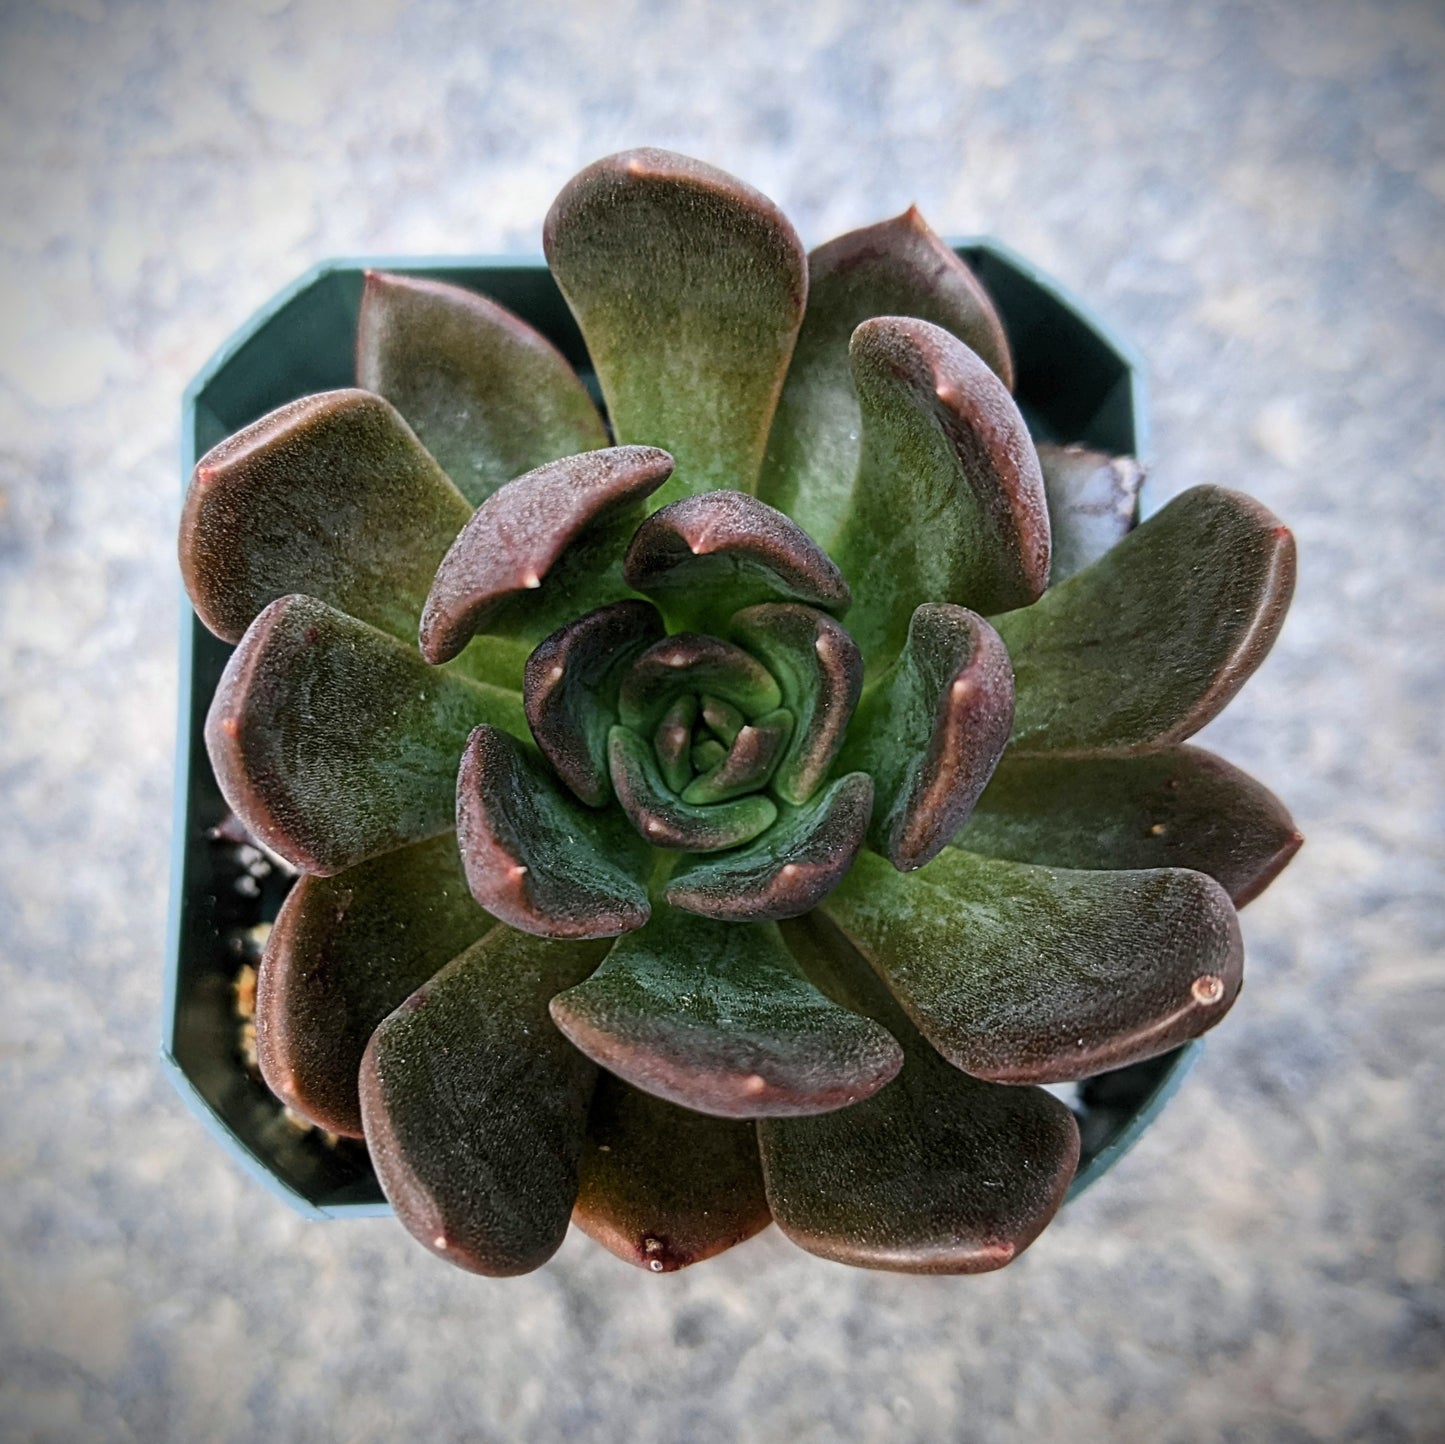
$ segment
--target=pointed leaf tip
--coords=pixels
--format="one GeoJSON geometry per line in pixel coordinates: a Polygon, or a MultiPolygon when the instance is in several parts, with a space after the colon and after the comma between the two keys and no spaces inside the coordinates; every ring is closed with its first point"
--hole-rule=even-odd
{"type": "Polygon", "coordinates": [[[497,629],[539,640],[555,629],[557,620],[569,620],[599,604],[613,600],[623,589],[617,576],[623,537],[599,537],[606,545],[585,547],[588,538],[641,514],[641,503],[672,474],[672,457],[654,447],[622,446],[586,452],[544,465],[502,487],[483,503],[453,542],[436,572],[420,623],[421,650],[429,662],[441,663],[459,654],[474,634],[497,629]]]}

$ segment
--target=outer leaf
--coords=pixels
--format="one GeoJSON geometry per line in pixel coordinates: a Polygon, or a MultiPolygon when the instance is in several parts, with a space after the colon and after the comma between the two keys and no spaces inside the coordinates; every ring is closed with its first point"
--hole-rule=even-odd
{"type": "Polygon", "coordinates": [[[632,1087],[604,1072],[598,1075],[573,1222],[619,1257],[660,1274],[711,1258],[759,1232],[771,1222],[764,1192],[754,1129],[748,1122],[711,1117],[687,1110],[632,1087]]]}
{"type": "Polygon", "coordinates": [[[553,460],[608,444],[605,426],[581,382],[557,349],[518,316],[475,292],[433,280],[367,271],[357,327],[357,384],[388,398],[408,420],[422,442],[473,505],[478,505],[511,479],[553,460]]]}
{"type": "Polygon", "coordinates": [[[575,1197],[595,1068],[558,1034],[547,1015],[547,999],[587,975],[605,951],[605,943],[547,942],[499,927],[442,970],[379,1026],[367,1048],[359,1078],[366,1140],[379,1180],[403,1225],[431,1251],[467,1270],[490,1275],[513,1275],[537,1268],[561,1245],[575,1197]]]}
{"type": "Polygon", "coordinates": [[[643,925],[650,914],[646,882],[651,865],[649,850],[617,815],[588,812],[560,789],[515,738],[497,728],[482,726],[470,734],[457,779],[458,842],[471,891],[478,902],[507,924],[537,936],[560,938],[611,938],[643,925]]]}
{"type": "Polygon", "coordinates": [[[256,1033],[259,1066],[270,1089],[315,1125],[346,1136],[363,1136],[357,1075],[367,1041],[378,1024],[446,963],[494,927],[494,921],[471,899],[453,835],[449,833],[368,861],[333,878],[303,875],[288,893],[268,939],[257,982],[256,1033]]]}
{"type": "Polygon", "coordinates": [[[1146,472],[1134,457],[1115,457],[1079,446],[1044,445],[1037,448],[1047,496],[1052,540],[1050,585],[1057,585],[1100,558],[1132,529],[1137,519],[1138,497],[1146,472]]]}
{"type": "Polygon", "coordinates": [[[848,625],[870,666],[901,649],[912,613],[923,602],[952,602],[986,614],[1026,605],[1042,594],[1048,578],[1050,540],[1046,501],[1036,453],[1023,420],[1006,388],[976,354],[946,331],[922,321],[883,317],[860,325],[850,343],[854,378],[862,413],[862,447],[854,501],[832,552],[857,598],[848,625]]]}
{"type": "Polygon", "coordinates": [[[846,581],[824,551],[788,517],[743,492],[718,490],[670,503],[645,521],[630,542],[623,567],[627,585],[663,601],[689,627],[704,619],[723,618],[750,602],[793,600],[840,612],[852,601],[846,581]]]}
{"type": "Polygon", "coordinates": [[[684,157],[657,150],[634,150],[607,158],[585,169],[563,188],[545,221],[544,246],[551,269],[580,324],[618,441],[665,446],[677,459],[677,475],[659,497],[662,502],[719,487],[754,492],[778,395],[801,321],[807,289],[804,252],[790,224],[768,199],[725,173],[684,157]]]}
{"type": "Polygon", "coordinates": [[[907,1061],[893,1084],[850,1108],[815,1118],[762,1120],[758,1132],[769,1203],[781,1228],[793,1241],[814,1254],[850,1265],[920,1273],[973,1273],[1002,1267],[1024,1250],[1056,1213],[1077,1165],[1080,1135],[1065,1104],[1038,1088],[1001,1086],[979,1081],[951,1068],[923,1042],[844,938],[817,912],[786,925],[787,942],[810,975],[839,999],[879,1020],[902,1041],[907,1061]]]}
{"type": "Polygon", "coordinates": [[[757,794],[707,805],[685,803],[667,788],[653,748],[626,726],[617,726],[609,734],[610,777],[620,805],[640,835],[657,848],[709,853],[748,842],[769,827],[777,816],[777,806],[769,799],[757,794]]]}
{"type": "Polygon", "coordinates": [[[759,495],[789,514],[809,532],[830,546],[853,503],[859,455],[860,411],[849,367],[848,344],[858,324],[878,316],[914,317],[934,323],[964,341],[1012,388],[1013,369],[1001,320],[970,270],[927,224],[914,207],[902,216],[846,234],[809,253],[809,304],[770,437],[759,495]]]}
{"type": "Polygon", "coordinates": [[[876,1091],[896,1073],[902,1058],[895,1042],[882,1027],[828,1000],[800,975],[773,924],[722,924],[666,908],[646,928],[620,941],[594,976],[552,999],[551,1013],[558,1026],[588,1056],[637,1087],[698,1112],[727,1117],[793,1116],[840,1108],[876,1091]]]}
{"type": "Polygon", "coordinates": [[[792,737],[770,785],[785,802],[797,805],[806,801],[826,776],[842,744],[863,687],[863,662],[855,644],[840,624],[812,608],[794,604],[763,604],[741,611],[732,618],[730,632],[745,649],[763,662],[779,683],[783,699],[796,721],[792,737]]]}
{"type": "Polygon", "coordinates": [[[619,718],[624,725],[649,735],[678,694],[701,695],[704,718],[730,746],[744,720],[776,711],[783,698],[775,680],[755,659],[737,647],[710,636],[680,632],[657,643],[635,661],[624,678],[619,695],[619,718]],[[718,699],[736,705],[742,715],[730,714],[716,706],[718,699]]]}
{"type": "Polygon", "coordinates": [[[1204,1032],[1226,1014],[1240,988],[1243,958],[1237,918],[1222,887],[1201,873],[1182,870],[1111,872],[1070,871],[990,859],[950,849],[918,873],[904,878],[867,852],[828,900],[826,909],[871,963],[930,1043],[952,1064],[977,1077],[1008,1083],[1065,1081],[1150,1058],[1204,1032]]]}
{"type": "Polygon", "coordinates": [[[539,640],[561,624],[621,595],[620,554],[625,537],[641,515],[641,502],[671,474],[672,458],[655,448],[618,447],[588,452],[550,463],[508,483],[484,502],[452,544],[437,570],[420,624],[421,649],[428,660],[437,664],[457,655],[476,632],[492,631],[539,640]]]}
{"type": "Polygon", "coordinates": [[[785,808],[778,821],[750,845],[712,857],[684,859],[667,883],[666,897],[669,904],[700,915],[730,922],[774,920],[799,916],[819,904],[846,875],[864,841],[872,808],[873,782],[865,773],[854,773],[837,780],[803,806],[785,808]]]}
{"type": "Polygon", "coordinates": [[[1295,567],[1294,539],[1272,514],[1252,499],[1216,486],[1201,486],[1184,493],[1129,534],[1101,560],[1049,592],[1036,605],[994,619],[1014,664],[1017,699],[1012,751],[1122,751],[1184,740],[1218,714],[1263,660],[1278,633],[1293,590],[1295,567]]]}
{"type": "Polygon", "coordinates": [[[525,724],[518,694],[429,668],[413,648],[311,597],[293,596],[276,600],[257,617],[226,666],[207,717],[205,743],[226,801],[254,835],[302,871],[332,875],[372,857],[449,830],[454,824],[455,768],[469,731],[483,721],[519,731],[525,724]]]}
{"type": "Polygon", "coordinates": [[[357,389],[312,395],[279,408],[214,447],[197,463],[182,515],[179,550],[185,584],[202,622],[225,641],[236,643],[258,613],[278,597],[303,591],[404,640],[412,638],[437,564],[470,515],[471,508],[388,401],[357,389]]]}
{"type": "Polygon", "coordinates": [[[596,610],[559,629],[540,644],[527,660],[524,678],[524,700],[528,723],[538,747],[565,783],[589,806],[600,807],[611,798],[607,759],[607,733],[615,720],[620,679],[640,652],[664,636],[662,618],[649,603],[630,598],[596,610]]]}
{"type": "Polygon", "coordinates": [[[841,756],[840,765],[868,772],[876,783],[870,844],[901,870],[913,870],[934,858],[965,822],[1008,741],[1013,715],[1013,687],[1008,655],[997,633],[983,619],[961,607],[946,605],[920,605],[910,624],[907,644],[891,668],[865,693],[841,756]]]}
{"type": "Polygon", "coordinates": [[[1237,908],[1254,898],[1280,873],[1304,841],[1287,811],[1271,792],[1222,759],[1200,749],[1185,746],[1125,757],[1071,758],[1006,755],[955,844],[970,852],[1055,867],[1119,869],[1186,868],[1209,874],[1224,886],[1237,908]]]}

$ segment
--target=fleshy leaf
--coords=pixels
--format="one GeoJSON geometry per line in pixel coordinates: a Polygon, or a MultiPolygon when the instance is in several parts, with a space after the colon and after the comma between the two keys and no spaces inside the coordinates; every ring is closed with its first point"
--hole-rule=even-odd
{"type": "Polygon", "coordinates": [[[201,620],[222,640],[236,643],[259,612],[278,597],[298,592],[314,596],[393,635],[411,641],[437,565],[472,512],[469,505],[388,401],[361,390],[339,390],[306,397],[275,410],[212,448],[196,465],[182,516],[179,547],[181,567],[188,592],[201,620]]]}
{"type": "Polygon", "coordinates": [[[1251,498],[1216,486],[1200,486],[1184,493],[1135,529],[1099,561],[1054,589],[1031,607],[992,619],[1009,649],[1015,672],[1016,710],[1011,751],[1120,751],[1182,741],[1218,714],[1263,660],[1279,631],[1293,591],[1295,558],[1293,538],[1271,513],[1251,498]]]}
{"type": "Polygon", "coordinates": [[[709,769],[693,779],[680,794],[684,802],[704,804],[728,800],[747,792],[761,789],[768,781],[793,728],[792,715],[785,709],[778,709],[754,720],[741,728],[725,756],[709,769]]]}
{"type": "Polygon", "coordinates": [[[826,553],[787,516],[746,493],[718,490],[676,501],[654,513],[639,528],[628,547],[623,576],[631,587],[658,599],[683,626],[692,627],[720,618],[749,603],[791,599],[833,611],[844,611],[852,601],[846,581],[826,553]]]}
{"type": "Polygon", "coordinates": [[[865,691],[841,755],[840,766],[867,772],[875,781],[874,814],[869,843],[901,870],[917,869],[940,852],[966,820],[1008,742],[1013,713],[1013,689],[1009,658],[997,633],[981,618],[962,607],[930,604],[918,607],[910,625],[907,644],[890,669],[865,691]]]}
{"type": "Polygon", "coordinates": [[[786,806],[777,821],[753,843],[715,858],[685,859],[668,880],[665,897],[671,905],[700,915],[730,922],[774,920],[799,916],[819,904],[846,875],[864,841],[872,808],[873,782],[865,773],[854,773],[836,780],[800,807],[786,806]]]}
{"type": "Polygon", "coordinates": [[[226,666],[209,710],[205,736],[212,765],[226,801],[256,837],[303,871],[329,876],[368,859],[454,827],[456,766],[467,737],[479,722],[519,731],[525,726],[519,694],[428,667],[413,647],[310,597],[290,595],[273,602],[254,621],[226,666]]]}
{"type": "Polygon", "coordinates": [[[539,640],[565,622],[626,593],[620,574],[620,552],[642,512],[642,503],[672,472],[672,457],[654,448],[626,446],[590,451],[551,462],[508,483],[488,498],[458,535],[436,571],[419,627],[422,652],[430,662],[441,663],[459,654],[474,634],[489,631],[539,640]]]}
{"type": "Polygon", "coordinates": [[[704,693],[701,698],[701,717],[718,741],[726,747],[730,747],[746,722],[744,713],[723,699],[704,693]]]}
{"type": "Polygon", "coordinates": [[[805,254],[790,224],[768,198],[717,169],[665,151],[641,149],[610,156],[586,168],[564,187],[545,220],[544,248],[554,276],[579,323],[619,442],[664,446],[677,458],[677,474],[659,497],[660,503],[719,487],[754,492],[772,418],[803,313],[807,290],[805,254]]]}
{"type": "Polygon", "coordinates": [[[663,908],[648,927],[618,942],[596,974],[553,999],[550,1011],[559,1028],[589,1057],[635,1086],[687,1108],[722,1117],[798,1116],[843,1107],[876,1091],[897,1072],[902,1054],[885,1028],[829,1000],[800,974],[774,923],[726,924],[663,908]]]}
{"type": "Polygon", "coordinates": [[[618,691],[625,671],[640,652],[664,636],[662,619],[649,603],[630,598],[596,610],[564,626],[543,641],[527,659],[522,690],[527,719],[537,745],[564,782],[589,806],[600,807],[611,798],[607,757],[607,732],[615,721],[618,691]]]}
{"type": "Polygon", "coordinates": [[[955,844],[972,853],[1063,868],[1145,869],[1169,867],[1194,869],[1218,880],[1239,908],[1263,891],[1295,854],[1303,840],[1286,809],[1270,791],[1219,757],[1195,747],[1179,746],[1130,756],[1082,758],[1006,755],[955,844]]]}
{"type": "Polygon", "coordinates": [[[363,863],[332,878],[302,875],[287,896],[268,938],[257,981],[256,1034],[259,1066],[270,1089],[292,1108],[318,1126],[346,1136],[363,1136],[357,1076],[367,1041],[378,1024],[439,969],[490,930],[495,922],[471,899],[452,832],[448,833],[363,863]]]}
{"type": "Polygon", "coordinates": [[[1143,467],[1131,456],[1113,456],[1078,446],[1041,445],[1037,448],[1047,496],[1052,542],[1050,585],[1057,585],[1100,558],[1132,529],[1136,522],[1139,494],[1145,475],[1143,467]]]}
{"type": "Polygon", "coordinates": [[[468,739],[457,780],[458,843],[472,894],[481,905],[510,926],[535,935],[554,938],[607,938],[641,927],[651,915],[646,883],[651,867],[648,848],[615,812],[590,812],[561,790],[516,738],[498,728],[479,726],[468,739]]]}
{"type": "Polygon", "coordinates": [[[790,515],[811,534],[830,547],[853,503],[859,453],[860,413],[849,364],[848,344],[858,324],[878,316],[914,317],[936,324],[966,343],[1011,388],[1014,375],[1003,326],[989,298],[966,264],[934,233],[914,207],[901,216],[845,234],[809,253],[809,304],[772,430],[759,495],[790,515]]]}
{"type": "MultiPolygon", "coordinates": [[[[699,710],[698,698],[690,694],[683,694],[671,705],[654,732],[653,743],[662,777],[669,789],[679,793],[690,783],[700,744],[693,744],[693,729],[699,710]]],[[[726,751],[712,739],[708,739],[717,748],[718,756],[708,765],[714,765],[726,758],[726,751]]]]}
{"type": "Polygon", "coordinates": [[[761,604],[740,612],[731,619],[730,633],[750,653],[763,662],[779,684],[784,702],[796,719],[792,737],[772,780],[772,788],[784,801],[796,805],[804,803],[822,782],[840,749],[863,686],[863,662],[855,644],[840,623],[810,607],[794,604],[761,604]]]}
{"type": "Polygon", "coordinates": [[[705,720],[717,730],[709,711],[709,700],[720,699],[737,706],[744,718],[755,718],[778,709],[782,699],[776,680],[748,653],[715,637],[683,632],[661,640],[635,660],[622,681],[618,702],[620,722],[648,736],[679,693],[702,695],[705,720]]]}
{"type": "Polygon", "coordinates": [[[1155,1056],[1207,1030],[1226,1015],[1241,985],[1243,957],[1238,921],[1224,889],[1202,873],[1173,869],[1110,872],[1055,869],[994,859],[949,849],[922,870],[904,877],[866,851],[824,906],[873,966],[927,1039],[950,1063],[974,1076],[1005,1083],[1067,1081],[1155,1056]]]}
{"type": "Polygon", "coordinates": [[[777,816],[777,806],[769,799],[756,793],[730,801],[700,806],[684,802],[668,789],[652,747],[628,727],[616,726],[609,735],[610,776],[619,803],[639,834],[657,848],[702,852],[716,851],[748,842],[769,827],[777,816]]]}
{"type": "Polygon", "coordinates": [[[712,1257],[761,1232],[771,1221],[763,1187],[755,1131],[748,1122],[703,1115],[657,1098],[604,1072],[598,1075],[573,1222],[619,1257],[654,1272],[670,1272],[712,1257]]]}
{"type": "Polygon", "coordinates": [[[850,1265],[917,1273],[974,1273],[1003,1267],[1030,1245],[1058,1210],[1079,1160],[1079,1133],[1069,1108],[1040,1088],[997,1085],[974,1079],[948,1065],[922,1040],[841,934],[818,912],[783,926],[789,945],[809,976],[841,1001],[876,1019],[899,1039],[906,1057],[901,1072],[887,1088],[848,1109],[814,1118],[761,1120],[757,1126],[768,1199],[779,1226],[794,1243],[819,1256],[850,1265]]]}
{"type": "Polygon", "coordinates": [[[508,481],[550,461],[607,445],[606,427],[578,377],[554,345],[515,314],[477,293],[440,281],[374,271],[366,272],[357,327],[357,384],[392,401],[471,505],[478,505],[508,481]]]}
{"type": "Polygon", "coordinates": [[[978,356],[949,333],[926,322],[889,317],[865,322],[854,333],[850,352],[862,416],[862,446],[854,501],[832,551],[856,597],[847,625],[870,667],[897,654],[915,608],[925,602],[952,602],[985,614],[1028,605],[1042,593],[1048,581],[1050,539],[1046,500],[1036,452],[1019,411],[1004,385],[978,356]]]}
{"type": "Polygon", "coordinates": [[[606,943],[548,942],[500,926],[445,967],[378,1027],[364,1055],[359,1083],[366,1140],[377,1176],[400,1221],[426,1248],[464,1269],[498,1277],[526,1272],[543,1264],[561,1244],[576,1196],[595,1067],[557,1032],[546,1011],[549,998],[588,975],[606,951],[606,943]]]}

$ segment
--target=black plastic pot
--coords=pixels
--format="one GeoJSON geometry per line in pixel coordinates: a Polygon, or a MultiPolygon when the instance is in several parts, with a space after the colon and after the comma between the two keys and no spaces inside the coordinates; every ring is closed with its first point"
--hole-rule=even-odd
{"type": "MultiPolygon", "coordinates": [[[[238,1163],[299,1211],[319,1218],[389,1213],[363,1148],[296,1128],[243,1060],[233,986],[253,944],[251,930],[275,917],[288,883],[214,831],[227,815],[203,745],[204,715],[231,649],[203,628],[182,595],[179,665],[180,690],[172,880],[162,1055],[177,1090],[238,1163]]],[[[355,324],[365,268],[420,274],[470,287],[515,310],[550,338],[592,384],[583,340],[543,261],[539,258],[347,259],[319,264],[252,317],[212,358],[185,392],[180,469],[184,488],[199,457],[219,440],[270,410],[304,394],[353,384],[355,324]]],[[[1018,370],[1016,396],[1037,440],[1085,443],[1105,451],[1143,456],[1147,448],[1142,367],[1132,350],[1050,279],[996,241],[975,238],[955,245],[993,295],[1007,327],[1018,370]]],[[[1154,1060],[1098,1076],[1080,1085],[1078,1105],[1084,1154],[1069,1197],[1076,1196],[1121,1157],[1177,1088],[1202,1045],[1196,1042],[1154,1060]]]]}

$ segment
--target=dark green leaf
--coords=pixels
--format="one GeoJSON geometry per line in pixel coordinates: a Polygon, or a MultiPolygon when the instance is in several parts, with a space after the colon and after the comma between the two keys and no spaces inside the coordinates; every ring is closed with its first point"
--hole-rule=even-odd
{"type": "Polygon", "coordinates": [[[1123,757],[1069,758],[1006,755],[955,843],[969,852],[1062,868],[1109,869],[1189,868],[1209,875],[1225,886],[1237,908],[1257,896],[1293,857],[1303,839],[1283,805],[1268,790],[1220,758],[1195,747],[1180,746],[1123,757]]]}
{"type": "Polygon", "coordinates": [[[197,464],[183,510],[179,546],[182,574],[201,621],[224,640],[236,643],[263,607],[282,596],[303,591],[402,639],[412,641],[436,566],[472,512],[469,505],[388,402],[361,390],[340,390],[302,398],[267,415],[214,447],[197,464]]]}
{"type": "Polygon", "coordinates": [[[618,441],[663,446],[677,457],[677,474],[658,499],[663,502],[719,487],[752,492],[756,483],[778,395],[803,314],[807,287],[805,254],[791,226],[770,200],[719,170],[668,152],[643,149],[615,155],[589,166],[564,187],[545,220],[544,245],[553,274],[580,324],[618,441]]]}
{"type": "Polygon", "coordinates": [[[433,1253],[475,1273],[502,1276],[528,1272],[544,1263],[562,1242],[575,1198],[596,1069],[557,1032],[546,1011],[549,998],[588,975],[606,951],[606,943],[544,941],[500,926],[452,962],[378,1026],[364,1056],[359,1082],[366,1139],[377,1176],[401,1223],[433,1253]]]}
{"type": "Polygon", "coordinates": [[[503,486],[483,503],[455,540],[436,572],[420,623],[421,651],[434,664],[457,656],[474,634],[487,631],[538,641],[564,623],[625,594],[620,568],[624,542],[642,515],[642,502],[671,474],[672,458],[652,447],[616,447],[587,452],[549,463],[503,486]]]}
{"type": "Polygon", "coordinates": [[[871,812],[873,785],[867,774],[854,773],[837,780],[800,807],[785,806],[778,820],[750,845],[713,857],[684,859],[668,881],[665,895],[670,905],[708,917],[731,922],[773,920],[798,916],[820,903],[847,873],[862,846],[871,812]]]}
{"type": "Polygon", "coordinates": [[[561,790],[516,738],[497,728],[482,726],[470,734],[457,779],[458,842],[470,888],[477,901],[508,925],[535,935],[556,938],[611,938],[643,925],[651,914],[646,884],[652,866],[649,849],[615,812],[590,812],[561,790]]]}
{"type": "MultiPolygon", "coordinates": [[[[668,709],[654,732],[653,743],[662,777],[670,790],[680,793],[692,778],[700,744],[693,743],[693,730],[699,711],[698,699],[690,694],[682,694],[668,709]]],[[[709,767],[724,760],[727,751],[712,739],[705,740],[716,749],[717,755],[708,762],[709,767]]]]}
{"type": "Polygon", "coordinates": [[[772,788],[783,801],[796,805],[805,802],[825,778],[842,744],[863,686],[863,662],[855,644],[840,623],[810,607],[794,604],[761,604],[737,613],[729,624],[732,636],[749,652],[763,662],[779,684],[785,704],[796,719],[793,734],[772,779],[772,788]]]}
{"type": "MultiPolygon", "coordinates": [[[[783,700],[776,681],[753,657],[735,646],[714,637],[681,632],[658,642],[634,662],[623,680],[619,695],[619,719],[625,725],[649,736],[678,694],[701,695],[704,718],[730,746],[732,741],[714,720],[713,712],[725,726],[729,715],[709,705],[720,698],[740,709],[743,719],[759,717],[776,710],[783,700]]],[[[733,714],[733,725],[740,727],[742,721],[733,714]]]]}
{"type": "Polygon", "coordinates": [[[565,783],[589,806],[601,806],[611,798],[607,758],[607,734],[616,717],[618,691],[625,671],[641,651],[664,636],[663,621],[651,604],[631,598],[591,612],[548,636],[527,659],[522,690],[527,719],[537,745],[565,783]]]}
{"type": "Polygon", "coordinates": [[[773,425],[759,495],[789,514],[830,549],[853,502],[859,455],[860,411],[849,365],[848,344],[858,324],[878,316],[915,317],[938,325],[969,345],[1011,388],[1012,366],[1002,322],[971,271],[926,223],[914,207],[900,217],[845,234],[810,253],[808,310],[773,425]]]}
{"type": "Polygon", "coordinates": [[[610,776],[619,803],[640,835],[657,848],[708,853],[748,842],[770,826],[777,816],[777,806],[768,798],[755,794],[731,801],[699,806],[684,802],[668,789],[652,747],[628,727],[616,726],[609,735],[610,776]]]}
{"type": "Polygon", "coordinates": [[[651,515],[639,528],[627,550],[623,572],[628,585],[661,601],[680,626],[693,627],[721,620],[748,603],[792,599],[834,611],[845,611],[851,600],[846,581],[824,551],[788,517],[743,492],[718,490],[676,501],[651,515]]]}
{"type": "Polygon", "coordinates": [[[689,1109],[724,1117],[798,1116],[843,1107],[876,1091],[896,1073],[902,1057],[896,1044],[884,1028],[830,1001],[800,974],[773,923],[726,924],[663,908],[646,928],[618,942],[596,974],[552,1000],[551,1016],[574,1044],[599,1064],[638,1087],[689,1109]]]}
{"type": "Polygon", "coordinates": [[[771,1222],[764,1192],[754,1127],[746,1121],[717,1118],[684,1109],[633,1087],[604,1072],[598,1075],[573,1222],[619,1257],[654,1272],[670,1272],[712,1257],[755,1235],[771,1222]]]}
{"type": "Polygon", "coordinates": [[[303,871],[331,875],[373,857],[454,827],[456,766],[470,729],[483,722],[518,731],[526,727],[518,694],[428,667],[414,648],[309,596],[289,596],[276,600],[256,618],[227,664],[207,715],[206,743],[219,785],[229,804],[254,835],[303,871]]]}
{"type": "Polygon", "coordinates": [[[357,327],[357,384],[388,398],[407,419],[419,438],[471,503],[478,505],[505,483],[545,463],[608,444],[605,426],[577,376],[553,344],[514,314],[477,293],[434,280],[367,271],[357,327]]]}
{"type": "Polygon", "coordinates": [[[878,972],[924,1036],[955,1066],[977,1077],[1008,1083],[1073,1080],[1157,1055],[1209,1029],[1227,1013],[1240,987],[1243,959],[1237,917],[1225,891],[1203,873],[1181,870],[1103,872],[1055,869],[992,859],[950,848],[921,871],[904,876],[867,851],[824,906],[878,972]]]}
{"type": "Polygon", "coordinates": [[[924,602],[952,602],[985,614],[1026,605],[1039,596],[1048,580],[1049,532],[1046,502],[1036,451],[1011,395],[985,363],[948,332],[922,321],[884,317],[861,324],[850,343],[854,378],[862,413],[862,448],[854,500],[832,553],[852,587],[855,600],[847,626],[871,667],[901,650],[913,611],[924,602]]]}
{"type": "Polygon", "coordinates": [[[366,1043],[377,1025],[440,968],[484,935],[495,923],[470,897],[453,833],[448,833],[363,863],[332,878],[303,875],[288,893],[268,939],[256,984],[256,1037],[260,1070],[273,1092],[315,1125],[346,1136],[363,1136],[357,1076],[366,1043]]]}
{"type": "Polygon", "coordinates": [[[983,619],[961,607],[941,604],[919,606],[910,625],[907,644],[890,669],[865,691],[840,758],[840,766],[868,772],[875,782],[874,815],[869,843],[901,870],[913,870],[936,856],[966,820],[1007,743],[1013,715],[1013,688],[1008,655],[996,632],[983,619]]]}
{"type": "Polygon", "coordinates": [[[1057,585],[1104,555],[1133,528],[1136,522],[1139,492],[1145,475],[1143,467],[1132,457],[1115,457],[1079,446],[1042,445],[1037,448],[1047,496],[1052,540],[1050,585],[1057,585]]]}
{"type": "Polygon", "coordinates": [[[1050,591],[1031,607],[993,619],[1010,652],[1015,672],[1016,706],[1012,751],[1118,751],[1182,741],[1218,714],[1263,660],[1279,631],[1293,591],[1295,560],[1293,538],[1271,513],[1252,499],[1216,486],[1201,486],[1184,493],[1134,530],[1098,562],[1050,591]]]}
{"type": "Polygon", "coordinates": [[[899,1076],[876,1095],[842,1111],[812,1118],[761,1120],[758,1132],[768,1199],[778,1223],[790,1239],[814,1254],[850,1265],[917,1273],[974,1273],[1003,1267],[1027,1247],[1057,1212],[1077,1165],[1080,1135],[1069,1108],[1040,1088],[1003,1086],[976,1080],[949,1066],[920,1038],[842,936],[817,912],[784,926],[788,943],[810,976],[834,995],[888,1027],[902,1043],[906,1058],[899,1076]]]}
{"type": "Polygon", "coordinates": [[[785,708],[761,716],[741,728],[725,756],[690,782],[681,793],[682,800],[689,803],[702,804],[724,801],[765,787],[792,731],[793,718],[785,708]]]}

